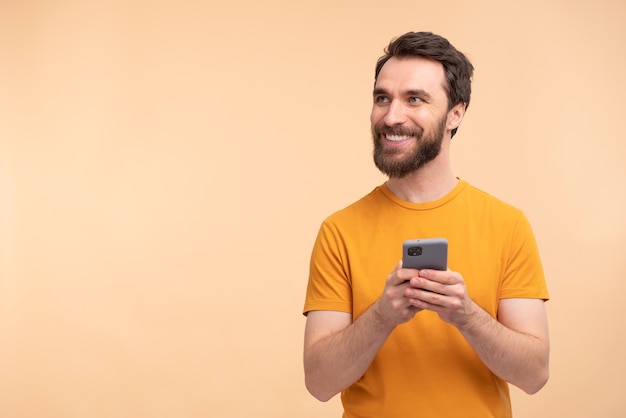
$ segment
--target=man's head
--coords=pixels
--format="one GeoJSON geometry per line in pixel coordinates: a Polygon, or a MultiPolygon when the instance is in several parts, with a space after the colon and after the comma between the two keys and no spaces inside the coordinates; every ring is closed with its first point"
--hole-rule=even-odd
{"type": "Polygon", "coordinates": [[[434,160],[445,162],[445,156],[439,158],[445,138],[451,139],[460,124],[469,101],[473,68],[467,59],[442,37],[428,33],[407,33],[395,40],[386,48],[386,54],[377,61],[371,118],[374,147],[374,161],[379,169],[390,177],[401,178],[419,169],[434,160]]]}
{"type": "MultiPolygon", "coordinates": [[[[446,39],[430,32],[409,32],[391,41],[385,50],[385,54],[378,59],[375,69],[375,80],[377,80],[383,65],[392,57],[402,58],[417,57],[429,59],[440,62],[443,66],[447,82],[445,86],[448,96],[448,109],[452,109],[456,104],[463,103],[466,110],[469,104],[471,93],[471,81],[473,74],[473,67],[469,60],[446,39]]],[[[451,136],[455,135],[457,129],[453,129],[451,136]]]]}

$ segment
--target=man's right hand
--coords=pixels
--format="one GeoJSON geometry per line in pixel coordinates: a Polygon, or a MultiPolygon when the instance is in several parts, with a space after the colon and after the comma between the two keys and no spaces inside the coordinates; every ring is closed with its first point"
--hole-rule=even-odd
{"type": "Polygon", "coordinates": [[[384,289],[379,299],[374,303],[372,307],[382,321],[392,327],[396,326],[409,321],[415,316],[415,314],[422,310],[411,305],[406,295],[407,288],[410,287],[410,279],[419,275],[419,270],[402,268],[402,261],[399,261],[393,271],[388,275],[384,289]]]}

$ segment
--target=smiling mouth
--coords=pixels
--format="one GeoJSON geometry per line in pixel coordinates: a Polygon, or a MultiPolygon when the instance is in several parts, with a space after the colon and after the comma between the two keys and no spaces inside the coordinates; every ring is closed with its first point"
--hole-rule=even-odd
{"type": "Polygon", "coordinates": [[[384,134],[384,137],[388,140],[394,142],[398,142],[405,141],[413,137],[410,135],[400,135],[388,134],[384,134]]]}

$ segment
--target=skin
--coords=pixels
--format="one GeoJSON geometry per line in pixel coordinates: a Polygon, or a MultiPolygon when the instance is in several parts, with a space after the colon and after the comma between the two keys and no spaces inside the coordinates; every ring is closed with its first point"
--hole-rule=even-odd
{"type": "MultiPolygon", "coordinates": [[[[403,269],[400,261],[388,276],[382,295],[354,322],[350,313],[331,311],[313,311],[308,313],[305,330],[304,347],[305,382],[310,393],[325,402],[358,380],[365,372],[384,343],[395,327],[410,320],[423,309],[436,312],[442,320],[455,326],[473,348],[484,363],[495,375],[531,394],[541,389],[548,380],[549,352],[548,328],[544,302],[537,299],[501,299],[496,319],[490,315],[474,302],[468,294],[463,277],[459,272],[446,271],[403,269]]],[[[424,131],[423,140],[432,140],[433,134],[442,121],[445,125],[440,154],[436,157],[403,177],[390,177],[386,185],[395,194],[406,201],[420,203],[436,200],[450,192],[458,182],[452,171],[449,155],[451,130],[460,125],[466,106],[461,103],[448,110],[444,71],[441,63],[421,58],[397,58],[393,57],[383,66],[374,89],[374,102],[371,114],[372,127],[383,124],[389,127],[402,128],[402,132],[419,127],[424,131]]],[[[399,141],[390,141],[382,136],[383,146],[395,149],[391,158],[404,158],[420,145],[418,138],[412,136],[399,141]]]]}

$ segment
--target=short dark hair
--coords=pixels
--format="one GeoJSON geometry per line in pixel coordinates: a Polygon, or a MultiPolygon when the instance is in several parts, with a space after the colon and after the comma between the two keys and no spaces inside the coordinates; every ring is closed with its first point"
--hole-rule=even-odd
{"type": "MultiPolygon", "coordinates": [[[[440,62],[443,66],[447,83],[446,88],[448,99],[448,111],[460,103],[464,103],[466,109],[469,105],[471,93],[471,82],[474,68],[465,55],[452,46],[448,40],[439,35],[428,32],[409,32],[392,40],[384,50],[385,54],[379,58],[376,64],[375,75],[376,81],[384,64],[392,57],[402,58],[407,57],[422,57],[440,62]]],[[[456,128],[452,132],[452,137],[456,132],[456,128]]]]}

